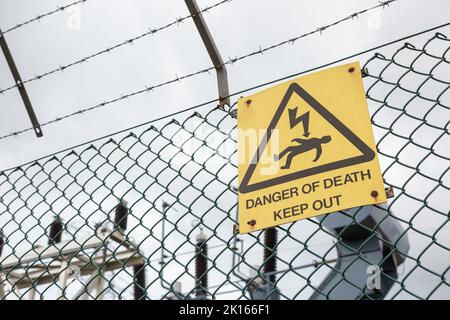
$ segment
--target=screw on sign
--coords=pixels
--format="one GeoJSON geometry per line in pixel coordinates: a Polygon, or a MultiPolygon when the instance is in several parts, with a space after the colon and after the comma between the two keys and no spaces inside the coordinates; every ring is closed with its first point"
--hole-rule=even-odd
{"type": "Polygon", "coordinates": [[[362,80],[359,63],[355,62],[310,74],[265,90],[248,97],[242,97],[238,103],[238,152],[239,192],[239,233],[245,233],[315,216],[359,206],[386,202],[386,197],[362,80]]]}

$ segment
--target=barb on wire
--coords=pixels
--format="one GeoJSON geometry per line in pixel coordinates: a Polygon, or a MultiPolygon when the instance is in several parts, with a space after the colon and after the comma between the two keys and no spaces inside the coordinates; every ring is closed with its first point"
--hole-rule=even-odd
{"type": "Polygon", "coordinates": [[[55,9],[46,13],[40,14],[34,18],[31,19],[18,24],[2,32],[5,34],[14,30],[16,30],[34,22],[39,21],[43,18],[47,17],[59,12],[63,12],[66,9],[80,4],[84,4],[87,0],[79,0],[72,3],[68,4],[64,6],[59,6],[55,9]]]}
{"type": "MultiPolygon", "coordinates": [[[[106,106],[111,104],[143,93],[152,91],[157,88],[163,87],[179,81],[194,77],[198,75],[208,73],[216,68],[213,66],[182,76],[177,76],[170,80],[151,86],[144,86],[144,88],[98,104],[66,115],[50,121],[42,123],[41,127],[49,125],[74,116],[106,106]]],[[[266,47],[259,46],[258,49],[250,53],[233,58],[227,58],[229,59],[222,64],[224,65],[233,64],[237,62],[274,49],[294,42],[300,39],[314,34],[322,30],[324,30],[341,23],[350,20],[354,17],[355,13],[338,20],[330,24],[287,40],[282,41],[266,47]]],[[[359,15],[380,8],[384,8],[389,4],[398,0],[389,0],[360,11],[355,14],[359,15]]],[[[0,137],[0,140],[10,137],[20,135],[33,129],[31,128],[26,128],[0,137]]],[[[221,2],[226,2],[230,0],[226,0],[221,2]]]]}
{"type": "MultiPolygon", "coordinates": [[[[147,31],[143,33],[123,41],[112,46],[94,53],[90,55],[77,60],[72,62],[65,65],[60,65],[53,69],[23,81],[23,85],[37,80],[40,80],[49,76],[56,73],[65,71],[70,68],[75,66],[89,61],[97,57],[104,55],[122,47],[126,45],[132,45],[137,41],[172,27],[177,26],[182,22],[192,17],[192,15],[188,15],[183,17],[178,18],[171,22],[163,26],[153,29],[151,28],[147,31]]],[[[231,1],[232,0],[223,0],[201,10],[200,13],[206,12],[209,10],[231,1]]],[[[2,94],[17,87],[17,83],[4,89],[0,89],[0,94],[2,94]]]]}
{"type": "Polygon", "coordinates": [[[260,46],[257,50],[242,56],[231,59],[230,57],[228,61],[224,62],[225,65],[229,64],[233,64],[240,60],[242,60],[259,54],[263,54],[266,52],[288,44],[294,44],[298,40],[312,35],[317,33],[321,34],[328,29],[346,21],[352,20],[356,17],[363,14],[377,9],[386,7],[390,4],[400,0],[389,0],[387,1],[381,2],[377,5],[367,8],[357,12],[353,13],[346,17],[335,21],[327,25],[322,26],[315,29],[311,31],[283,41],[271,45],[264,48],[260,46]]]}

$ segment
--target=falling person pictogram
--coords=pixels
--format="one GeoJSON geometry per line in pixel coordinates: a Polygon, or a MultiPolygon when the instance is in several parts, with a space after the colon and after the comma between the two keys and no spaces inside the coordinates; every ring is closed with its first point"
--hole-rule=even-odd
{"type": "Polygon", "coordinates": [[[284,166],[281,167],[281,169],[289,169],[294,158],[296,156],[314,149],[316,150],[316,155],[312,162],[318,161],[322,153],[322,145],[331,141],[331,136],[327,135],[320,138],[303,139],[299,138],[293,139],[290,141],[298,143],[298,145],[293,145],[288,147],[278,154],[279,155],[274,155],[275,162],[280,160],[287,155],[287,158],[284,166]]]}

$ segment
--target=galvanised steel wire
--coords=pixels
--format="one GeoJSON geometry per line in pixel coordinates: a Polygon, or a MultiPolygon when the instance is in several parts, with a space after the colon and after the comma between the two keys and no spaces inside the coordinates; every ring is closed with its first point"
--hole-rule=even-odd
{"type": "MultiPolygon", "coordinates": [[[[132,45],[140,40],[156,34],[172,27],[178,26],[185,21],[192,18],[192,15],[186,15],[186,16],[177,18],[170,22],[165,25],[155,28],[149,28],[147,31],[129,38],[123,41],[91,54],[67,64],[61,65],[53,69],[37,75],[22,82],[25,84],[39,80],[43,79],[49,76],[59,72],[63,72],[73,67],[81,64],[86,63],[97,57],[109,54],[114,51],[127,45],[132,45]]],[[[231,0],[222,0],[212,5],[200,10],[201,14],[208,12],[211,10],[224,4],[233,1],[231,0]]],[[[17,87],[17,83],[4,89],[0,89],[0,94],[2,94],[13,89],[17,87]]]]}
{"type": "Polygon", "coordinates": [[[67,4],[68,5],[59,6],[55,9],[47,12],[45,13],[39,14],[34,18],[21,22],[12,27],[8,28],[2,32],[4,33],[2,34],[6,34],[15,30],[21,29],[22,28],[32,23],[40,21],[43,19],[53,15],[57,13],[60,13],[69,8],[77,6],[81,4],[83,4],[88,1],[86,0],[80,0],[67,4]]]}
{"type": "MultiPolygon", "coordinates": [[[[41,127],[49,125],[101,108],[132,97],[146,93],[150,93],[156,89],[170,85],[191,78],[204,74],[210,74],[218,66],[211,66],[200,70],[180,76],[177,75],[172,79],[153,85],[148,85],[143,88],[102,102],[56,118],[52,120],[41,123],[41,127]]],[[[322,32],[330,28],[345,22],[353,20],[363,14],[375,10],[382,8],[386,8],[389,4],[400,0],[389,0],[351,14],[343,18],[337,20],[327,25],[322,26],[313,30],[268,46],[259,48],[249,53],[226,60],[222,65],[231,65],[237,62],[248,59],[257,55],[261,55],[267,52],[289,44],[293,44],[300,39],[322,32]]],[[[24,85],[25,83],[41,79],[46,76],[57,72],[66,70],[67,68],[88,61],[84,58],[67,65],[58,67],[48,72],[23,81],[24,85]]],[[[15,136],[17,136],[32,130],[34,128],[26,128],[0,136],[0,140],[15,136]]],[[[110,52],[112,48],[108,48],[88,57],[88,60],[95,56],[110,52]]],[[[120,47],[126,44],[132,44],[134,41],[134,37],[117,45],[114,48],[120,47]]],[[[16,85],[13,85],[5,89],[0,89],[0,95],[16,87],[16,85]]],[[[227,2],[227,0],[218,3],[214,6],[227,2]]],[[[136,37],[141,39],[143,35],[136,37]]],[[[204,9],[208,10],[212,7],[204,9]]]]}
{"type": "Polygon", "coordinates": [[[342,285],[353,293],[355,299],[422,299],[449,298],[450,244],[448,234],[450,183],[448,146],[450,110],[450,40],[442,33],[437,33],[423,44],[416,37],[390,54],[387,47],[367,60],[364,66],[366,93],[386,187],[393,187],[395,196],[385,205],[374,206],[380,221],[372,226],[358,219],[363,208],[341,212],[350,223],[336,232],[330,229],[327,220],[338,212],[321,219],[307,219],[277,227],[277,240],[267,248],[263,230],[242,237],[232,232],[237,220],[236,105],[219,108],[212,102],[188,116],[180,114],[170,121],[161,120],[41,159],[0,173],[0,227],[1,231],[0,294],[5,299],[190,299],[271,299],[278,295],[281,299],[336,298],[342,285]],[[356,281],[354,267],[361,264],[376,266],[383,277],[392,287],[386,292],[369,289],[367,282],[356,281]],[[356,228],[368,237],[355,247],[348,244],[347,231],[356,228]],[[388,241],[383,232],[386,221],[400,225],[400,232],[388,241]],[[384,248],[375,262],[366,247],[371,242],[384,248]],[[198,279],[198,265],[208,276],[208,285],[198,279]],[[56,235],[55,221],[62,221],[61,240],[56,235]],[[409,238],[409,251],[402,248],[401,241],[409,238]],[[332,273],[335,283],[324,286],[332,273]],[[56,244],[49,244],[49,238],[58,240],[56,244]]]}

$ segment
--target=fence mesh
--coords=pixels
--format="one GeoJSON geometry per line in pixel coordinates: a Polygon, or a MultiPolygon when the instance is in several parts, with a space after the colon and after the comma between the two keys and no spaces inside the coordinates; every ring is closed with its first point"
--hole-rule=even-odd
{"type": "Polygon", "coordinates": [[[165,123],[159,122],[121,134],[0,173],[0,297],[6,299],[339,299],[410,299],[450,298],[448,275],[450,265],[449,190],[450,42],[445,35],[438,33],[420,47],[407,43],[388,57],[378,53],[368,60],[363,70],[368,101],[385,183],[393,188],[395,194],[386,205],[353,209],[313,219],[308,219],[246,235],[234,234],[234,227],[237,222],[237,166],[235,105],[222,108],[216,107],[165,123]],[[337,226],[334,220],[337,215],[346,221],[345,226],[337,226]]]}

